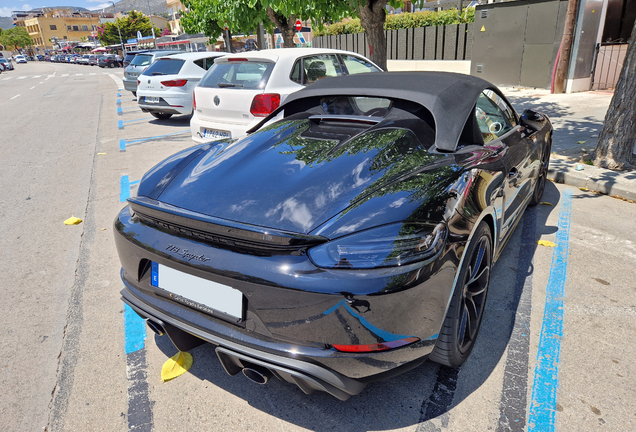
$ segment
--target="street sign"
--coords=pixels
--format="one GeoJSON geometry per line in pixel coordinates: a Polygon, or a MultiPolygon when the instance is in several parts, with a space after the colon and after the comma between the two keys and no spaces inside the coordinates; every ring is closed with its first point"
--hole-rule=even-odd
{"type": "Polygon", "coordinates": [[[302,28],[302,24],[300,20],[297,20],[295,24],[295,29],[296,27],[297,32],[301,32],[300,31],[302,28]]]}

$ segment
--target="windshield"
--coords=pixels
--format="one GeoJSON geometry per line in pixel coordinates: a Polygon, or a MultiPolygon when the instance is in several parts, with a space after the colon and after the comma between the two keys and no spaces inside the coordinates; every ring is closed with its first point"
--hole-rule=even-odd
{"type": "Polygon", "coordinates": [[[130,64],[132,65],[141,66],[145,66],[150,64],[153,56],[151,55],[137,54],[130,64]]]}
{"type": "Polygon", "coordinates": [[[271,62],[261,61],[226,61],[219,63],[215,63],[208,71],[199,83],[199,87],[226,88],[261,89],[265,87],[275,64],[271,62]]]}

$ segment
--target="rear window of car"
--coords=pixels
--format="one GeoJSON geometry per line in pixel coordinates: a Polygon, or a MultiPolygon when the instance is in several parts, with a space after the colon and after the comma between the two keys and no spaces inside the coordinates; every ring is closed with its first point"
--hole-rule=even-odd
{"type": "Polygon", "coordinates": [[[224,88],[260,89],[264,88],[274,67],[275,63],[262,61],[224,61],[213,65],[199,83],[199,87],[224,88]]]}
{"type": "Polygon", "coordinates": [[[153,56],[151,55],[139,54],[135,56],[135,57],[131,62],[130,64],[138,66],[144,66],[149,65],[152,61],[153,56]]]}
{"type": "Polygon", "coordinates": [[[149,67],[143,72],[143,75],[175,75],[179,73],[185,61],[180,59],[169,59],[159,58],[149,67]]]}

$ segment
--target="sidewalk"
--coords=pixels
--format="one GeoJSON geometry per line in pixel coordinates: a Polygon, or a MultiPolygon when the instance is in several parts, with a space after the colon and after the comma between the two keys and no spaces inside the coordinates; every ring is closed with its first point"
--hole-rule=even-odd
{"type": "Polygon", "coordinates": [[[548,115],[552,122],[554,129],[550,166],[548,177],[555,181],[601,193],[636,201],[636,171],[615,171],[599,168],[579,162],[585,155],[593,152],[613,93],[606,91],[587,92],[568,94],[550,94],[549,90],[505,87],[500,88],[519,113],[528,108],[535,109],[548,115]]]}

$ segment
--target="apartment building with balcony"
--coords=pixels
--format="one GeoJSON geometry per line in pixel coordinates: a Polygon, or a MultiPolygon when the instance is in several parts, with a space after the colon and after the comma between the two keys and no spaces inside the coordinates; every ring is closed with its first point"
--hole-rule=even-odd
{"type": "Polygon", "coordinates": [[[20,17],[19,24],[24,26],[38,48],[47,50],[57,48],[70,43],[93,40],[98,26],[103,19],[112,18],[112,14],[101,12],[94,12],[72,8],[57,7],[59,8],[43,8],[31,11],[26,17],[20,17]]]}
{"type": "Polygon", "coordinates": [[[166,0],[167,7],[170,9],[169,13],[171,18],[169,22],[170,30],[173,35],[180,35],[184,33],[183,28],[180,23],[181,13],[186,10],[185,6],[181,2],[180,0],[166,0]]]}

